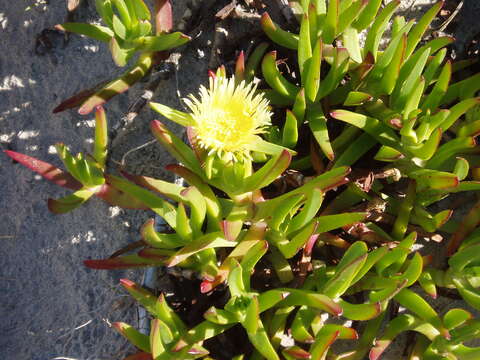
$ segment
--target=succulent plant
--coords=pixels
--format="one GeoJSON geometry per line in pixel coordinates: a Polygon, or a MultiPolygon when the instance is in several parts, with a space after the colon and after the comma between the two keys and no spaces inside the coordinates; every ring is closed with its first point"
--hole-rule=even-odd
{"type": "MultiPolygon", "coordinates": [[[[480,350],[464,344],[479,337],[479,322],[465,309],[451,309],[442,316],[423,298],[421,289],[435,299],[439,286],[454,290],[473,308],[480,309],[478,202],[460,222],[451,218],[453,209],[438,210],[438,202],[453,193],[479,190],[475,138],[478,133],[478,75],[456,81],[456,73],[470,63],[445,61],[450,37],[441,37],[420,43],[429,25],[444,3],[435,4],[416,24],[399,16],[390,21],[400,1],[394,0],[382,7],[382,0],[304,0],[290,3],[299,13],[300,33],[285,32],[265,13],[260,21],[265,32],[273,42],[287,49],[291,74],[281,74],[275,50],[267,53],[268,44],[262,42],[247,59],[242,51],[237,59],[234,76],[227,76],[224,66],[210,73],[209,85],[185,100],[189,113],[151,102],[150,107],[169,120],[185,127],[189,143],[185,143],[158,120],[151,121],[152,134],[178,162],[166,168],[186,181],[184,185],[122,172],[123,177],[104,173],[107,143],[106,119],[102,108],[97,108],[96,136],[93,155],[72,156],[63,145],[56,146],[68,172],[16,152],[6,154],[57,184],[77,190],[73,195],[50,203],[51,210],[65,213],[95,195],[116,205],[150,209],[165,220],[168,229],[157,231],[152,218],[141,229],[142,241],[106,259],[85,260],[86,266],[98,269],[117,269],[154,266],[189,269],[198,274],[197,294],[222,294],[222,301],[205,308],[201,322],[183,321],[164,293],[158,297],[127,279],[121,283],[153,316],[150,337],[121,322],[113,326],[140,351],[126,359],[209,359],[211,342],[234,330],[250,341],[231,359],[350,359],[379,359],[397,335],[411,330],[418,333],[409,359],[477,359],[480,350]],[[451,235],[444,263],[437,264],[430,254],[417,251],[420,236],[438,236],[440,230],[451,235]],[[338,339],[357,340],[350,351],[338,354],[331,346],[338,339]],[[356,326],[340,325],[330,317],[366,323],[361,332],[356,326]],[[272,120],[272,113],[285,108],[285,121],[272,120]],[[379,47],[390,22],[390,41],[379,47]],[[264,82],[254,80],[259,65],[264,82]],[[363,31],[367,32],[363,45],[359,38],[363,31]],[[407,313],[395,313],[400,305],[407,313]]],[[[153,59],[141,37],[149,39],[140,1],[110,1],[96,2],[109,29],[66,24],[67,31],[109,34],[118,48],[113,56],[126,61],[132,49],[144,52],[139,59],[153,59]],[[109,17],[111,3],[117,7],[120,17],[109,17]]]]}
{"type": "Polygon", "coordinates": [[[224,80],[221,68],[210,82],[211,89],[201,88],[203,104],[196,100],[192,114],[183,113],[153,102],[152,107],[174,121],[187,126],[192,148],[186,145],[160,122],[155,119],[151,125],[152,131],[158,140],[182,165],[172,165],[167,168],[183,178],[190,186],[186,187],[147,177],[126,175],[133,183],[111,175],[105,176],[108,182],[123,192],[136,198],[164,218],[175,234],[160,234],[154,231],[152,221],[147,222],[142,230],[143,239],[148,246],[137,254],[97,261],[91,260],[86,262],[88,266],[99,268],[157,265],[184,266],[200,271],[204,276],[203,291],[209,291],[227,278],[231,267],[230,260],[245,257],[251,247],[257,246],[254,241],[274,245],[278,250],[277,258],[284,260],[293,257],[308,241],[314,242],[320,233],[358,222],[364,218],[364,213],[348,213],[314,217],[321,206],[325,191],[344,183],[349,170],[345,166],[319,176],[302,186],[276,197],[265,199],[260,190],[269,185],[285,171],[290,162],[291,154],[281,147],[262,140],[257,134],[259,130],[255,123],[260,116],[261,126],[269,121],[268,112],[261,107],[254,111],[248,107],[248,102],[263,104],[261,96],[250,98],[254,87],[240,83],[234,86],[234,78],[224,80]],[[252,169],[252,152],[268,155],[270,159],[257,170],[252,169]],[[220,247],[235,247],[229,256],[221,261],[216,257],[214,249],[220,247]],[[204,126],[198,133],[195,128],[197,121],[210,120],[210,128],[204,126]],[[153,191],[178,203],[177,207],[148,191],[153,191]],[[234,151],[228,150],[233,138],[239,144],[234,151]],[[247,103],[242,109],[236,106],[242,99],[247,103]],[[213,189],[222,191],[226,197],[216,195],[213,189]],[[216,97],[220,88],[224,97],[216,97]],[[200,107],[205,113],[196,112],[200,107]]]}
{"type": "Polygon", "coordinates": [[[79,153],[75,156],[71,154],[68,148],[62,143],[56,144],[56,150],[66,169],[66,172],[51,164],[24,154],[8,150],[4,151],[6,155],[57,185],[73,190],[73,193],[60,199],[48,199],[48,209],[57,214],[69,212],[82,204],[94,195],[112,205],[125,208],[142,209],[147,208],[141,202],[111,186],[105,179],[104,173],[108,150],[108,136],[107,119],[104,109],[100,106],[96,108],[95,119],[95,136],[93,148],[93,154],[85,154],[79,153]]]}
{"type": "Polygon", "coordinates": [[[165,51],[183,45],[189,41],[190,37],[179,32],[168,33],[172,30],[173,21],[171,0],[155,0],[154,20],[155,26],[153,33],[151,12],[143,0],[95,0],[96,10],[106,26],[86,23],[74,23],[68,22],[57,26],[58,29],[86,36],[102,42],[108,43],[113,60],[117,66],[124,67],[135,55],[139,54],[138,58],[133,66],[118,78],[108,82],[103,82],[90,89],[86,89],[64,101],[53,110],[54,113],[79,106],[79,114],[89,114],[96,106],[101,105],[117,94],[125,92],[134,84],[147,75],[154,65],[165,58],[165,51]]]}

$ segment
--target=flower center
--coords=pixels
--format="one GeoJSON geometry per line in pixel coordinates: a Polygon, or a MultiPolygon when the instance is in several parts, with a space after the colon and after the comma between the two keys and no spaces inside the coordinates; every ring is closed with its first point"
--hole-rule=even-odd
{"type": "Polygon", "coordinates": [[[255,89],[253,84],[240,83],[236,86],[234,78],[229,79],[219,77],[210,80],[210,89],[201,88],[199,100],[191,95],[186,101],[192,111],[193,125],[199,145],[212,153],[223,154],[230,158],[239,160],[244,156],[249,157],[251,145],[257,135],[264,132],[264,127],[270,125],[270,113],[268,109],[268,103],[261,95],[255,95],[255,89]]]}
{"type": "Polygon", "coordinates": [[[204,144],[208,147],[213,146],[223,150],[224,151],[234,151],[243,150],[243,146],[249,139],[248,135],[254,131],[252,117],[245,111],[235,109],[213,108],[209,114],[210,121],[202,121],[200,127],[196,128],[197,133],[199,138],[203,141],[212,144],[204,144]]]}

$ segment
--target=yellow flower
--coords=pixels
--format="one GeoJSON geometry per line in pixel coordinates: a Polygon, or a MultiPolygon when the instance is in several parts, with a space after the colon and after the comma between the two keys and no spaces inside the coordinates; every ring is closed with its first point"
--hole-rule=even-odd
{"type": "Polygon", "coordinates": [[[199,98],[190,95],[188,99],[184,99],[191,111],[190,115],[193,121],[192,127],[195,131],[197,144],[207,150],[209,155],[217,153],[219,157],[229,160],[241,160],[245,158],[250,159],[251,145],[259,140],[258,134],[264,133],[267,126],[271,125],[271,115],[268,102],[261,94],[255,94],[256,86],[252,83],[247,84],[243,81],[236,86],[234,77],[228,78],[221,76],[210,77],[209,88],[201,87],[199,98]]]}

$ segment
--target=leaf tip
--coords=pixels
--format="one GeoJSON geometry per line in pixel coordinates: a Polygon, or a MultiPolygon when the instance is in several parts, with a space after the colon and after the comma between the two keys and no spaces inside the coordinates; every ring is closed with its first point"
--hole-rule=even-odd
{"type": "MultiPolygon", "coordinates": [[[[120,280],[120,284],[126,288],[132,288],[136,287],[136,283],[128,279],[124,278],[121,279],[120,280]]],[[[85,260],[88,261],[90,260],[85,260]]]]}

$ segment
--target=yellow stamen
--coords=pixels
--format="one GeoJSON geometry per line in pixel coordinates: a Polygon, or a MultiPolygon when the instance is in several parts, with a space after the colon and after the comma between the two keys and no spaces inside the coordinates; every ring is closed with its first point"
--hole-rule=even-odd
{"type": "Polygon", "coordinates": [[[218,76],[210,79],[210,88],[201,87],[199,99],[190,94],[189,99],[184,99],[187,105],[191,109],[194,122],[193,128],[196,134],[196,141],[211,154],[216,153],[220,156],[224,156],[228,159],[240,160],[245,157],[250,158],[250,146],[257,135],[265,132],[265,128],[271,124],[268,101],[261,94],[255,94],[256,86],[252,83],[248,84],[243,81],[235,87],[234,77],[228,78],[218,76]]]}

